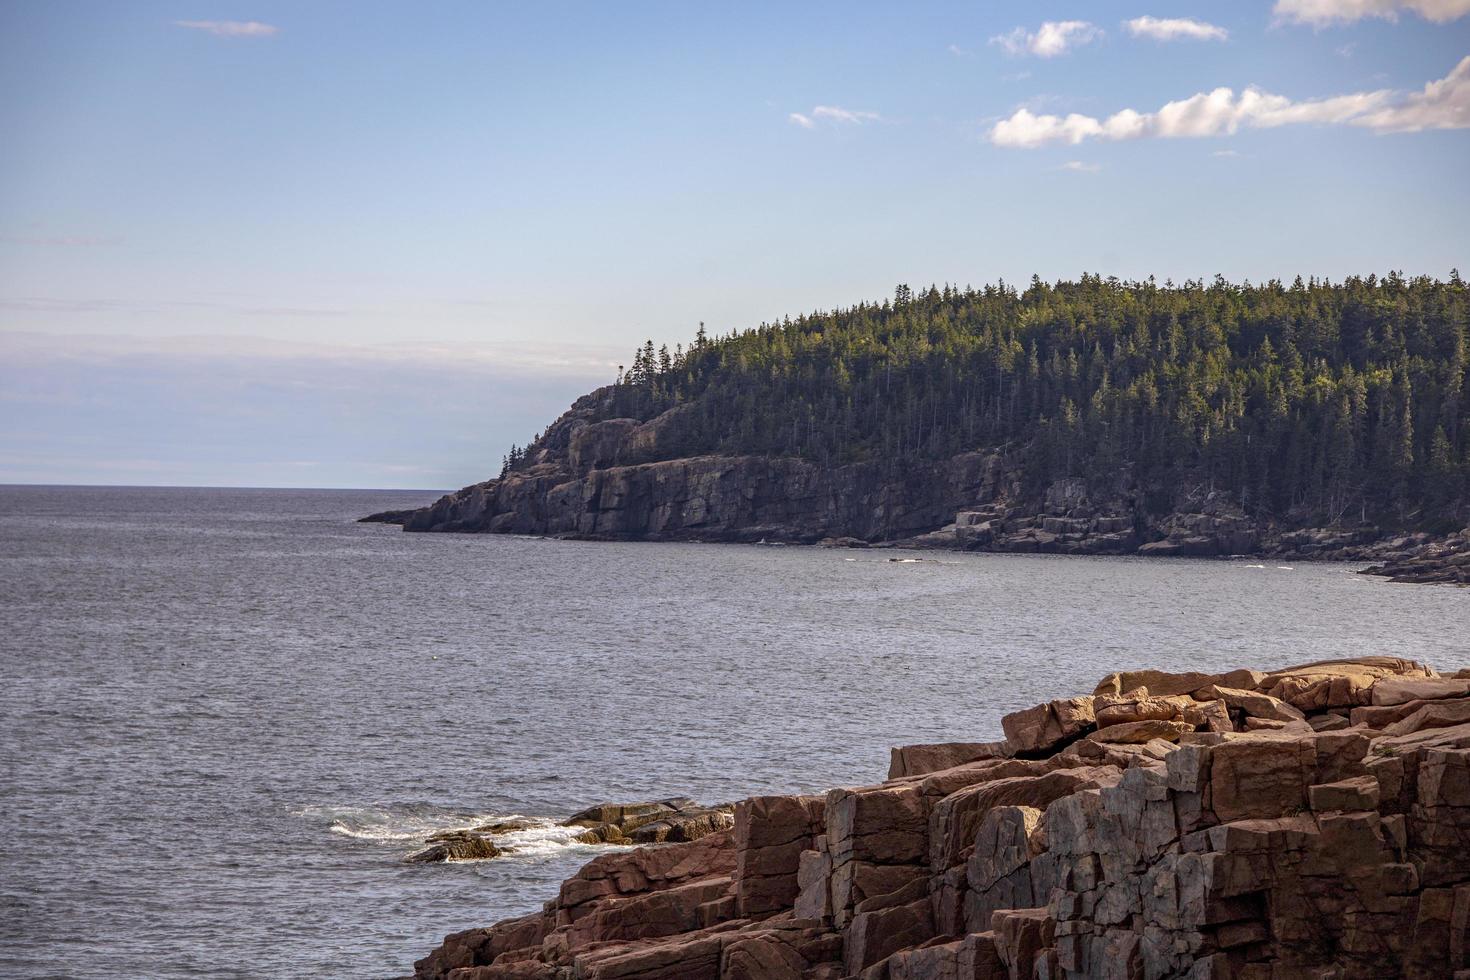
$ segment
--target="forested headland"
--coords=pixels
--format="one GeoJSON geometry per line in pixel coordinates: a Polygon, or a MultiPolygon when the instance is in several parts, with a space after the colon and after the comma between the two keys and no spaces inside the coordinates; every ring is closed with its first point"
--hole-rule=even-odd
{"type": "MultiPolygon", "coordinates": [[[[1063,477],[1113,484],[1120,478],[1161,497],[1191,480],[1227,494],[1246,513],[1320,525],[1370,520],[1405,526],[1458,528],[1470,481],[1470,402],[1466,396],[1470,299],[1457,271],[1446,280],[1399,276],[1263,283],[1122,281],[1088,274],[1069,282],[896,289],[893,298],[769,323],[714,338],[701,329],[688,346],[640,348],[596,412],[601,418],[662,419],[657,437],[621,460],[631,464],[698,455],[794,457],[826,468],[870,461],[899,469],[977,449],[1000,450],[1015,460],[1035,493],[1063,477]]],[[[536,444],[507,458],[507,473],[528,467],[537,459],[536,444]]]]}

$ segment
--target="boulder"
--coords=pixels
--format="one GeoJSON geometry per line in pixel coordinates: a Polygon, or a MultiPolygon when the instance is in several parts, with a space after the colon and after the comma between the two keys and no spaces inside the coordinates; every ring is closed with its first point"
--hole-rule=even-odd
{"type": "Polygon", "coordinates": [[[1450,727],[1470,723],[1470,699],[1426,702],[1412,714],[1401,720],[1388,725],[1384,730],[1384,734],[1391,736],[1405,735],[1422,731],[1426,729],[1450,727]]]}
{"type": "Polygon", "coordinates": [[[1415,700],[1400,704],[1392,705],[1354,707],[1350,713],[1350,724],[1375,729],[1383,729],[1392,724],[1408,717],[1433,701],[1415,700]]]}
{"type": "Polygon", "coordinates": [[[1431,678],[1394,676],[1380,679],[1372,686],[1371,703],[1375,706],[1387,706],[1398,705],[1417,700],[1433,700],[1465,697],[1470,694],[1470,678],[1431,678]]]}
{"type": "Polygon", "coordinates": [[[1202,688],[1213,685],[1250,689],[1256,687],[1264,675],[1259,672],[1248,670],[1237,670],[1222,674],[1208,674],[1195,672],[1175,673],[1153,670],[1133,670],[1114,673],[1103,679],[1095,688],[1094,695],[1123,695],[1140,688],[1145,688],[1151,696],[1162,696],[1190,694],[1202,688]]]}
{"type": "Polygon", "coordinates": [[[1301,710],[1278,698],[1258,692],[1215,685],[1211,685],[1196,693],[1204,701],[1216,700],[1224,702],[1229,708],[1240,711],[1249,716],[1262,719],[1281,721],[1305,720],[1305,715],[1301,710]]]}
{"type": "Polygon", "coordinates": [[[488,836],[468,831],[446,831],[429,836],[427,846],[404,857],[405,863],[437,863],[441,862],[490,859],[499,856],[503,851],[488,836]]]}
{"type": "Polygon", "coordinates": [[[1109,743],[1138,744],[1149,742],[1155,739],[1164,739],[1168,741],[1176,741],[1183,733],[1194,731],[1194,725],[1184,721],[1156,720],[1143,720],[1120,723],[1097,729],[1086,737],[1090,741],[1109,743]]]}
{"type": "Polygon", "coordinates": [[[1098,728],[1133,722],[1156,720],[1175,720],[1182,717],[1185,701],[1194,702],[1187,698],[1177,699],[1165,697],[1099,695],[1094,698],[1094,712],[1098,728]]]}
{"type": "Polygon", "coordinates": [[[1220,700],[1209,700],[1186,705],[1183,709],[1182,720],[1188,723],[1195,728],[1212,732],[1230,732],[1236,730],[1225,702],[1220,700]]]}
{"type": "Polygon", "coordinates": [[[1338,708],[1349,708],[1370,703],[1372,689],[1381,678],[1397,676],[1427,677],[1432,675],[1422,664],[1412,661],[1389,657],[1365,657],[1335,661],[1325,661],[1288,668],[1270,674],[1257,686],[1259,690],[1285,701],[1304,712],[1338,708]]]}
{"type": "Polygon", "coordinates": [[[693,841],[719,831],[731,829],[734,825],[733,807],[690,807],[638,827],[625,837],[632,843],[641,844],[693,841]]]}
{"type": "Polygon", "coordinates": [[[978,760],[1004,758],[1008,755],[1007,744],[1002,742],[960,742],[910,745],[892,748],[888,778],[893,779],[926,774],[955,767],[978,760]]]}
{"type": "Polygon", "coordinates": [[[1092,697],[1080,697],[1050,702],[1004,716],[1001,721],[1008,747],[1013,754],[1034,754],[1048,752],[1081,735],[1095,724],[1092,697]]]}

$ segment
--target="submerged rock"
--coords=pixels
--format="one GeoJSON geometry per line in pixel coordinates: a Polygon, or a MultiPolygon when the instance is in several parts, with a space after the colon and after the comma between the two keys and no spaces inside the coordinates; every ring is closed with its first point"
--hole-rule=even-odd
{"type": "Polygon", "coordinates": [[[406,863],[432,863],[463,860],[479,860],[497,857],[503,852],[488,836],[470,831],[446,831],[431,835],[428,839],[429,845],[404,857],[406,863]]]}
{"type": "MultiPolygon", "coordinates": [[[[566,883],[542,912],[453,936],[415,967],[422,980],[840,980],[972,980],[1122,978],[1449,978],[1470,967],[1470,698],[1420,664],[1396,658],[1363,658],[1290,667],[1269,674],[1181,675],[1129,672],[1109,677],[1094,696],[1059,699],[1005,718],[1006,743],[962,742],[895,749],[888,782],[815,796],[763,796],[736,805],[732,826],[690,842],[636,848],[596,858],[566,883]]],[[[632,833],[698,810],[690,800],[594,807],[576,817],[599,828],[633,824],[632,833]]]]}

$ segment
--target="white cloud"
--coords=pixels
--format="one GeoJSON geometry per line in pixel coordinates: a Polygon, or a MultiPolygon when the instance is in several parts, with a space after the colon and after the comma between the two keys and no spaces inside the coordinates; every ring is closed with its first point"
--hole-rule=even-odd
{"type": "Polygon", "coordinates": [[[1152,137],[1165,138],[1206,137],[1233,134],[1243,128],[1266,128],[1302,124],[1350,124],[1382,132],[1400,132],[1427,129],[1470,128],[1470,56],[1465,57],[1443,80],[1428,83],[1422,91],[1405,96],[1386,90],[1346,94],[1330,98],[1298,102],[1251,87],[1238,94],[1225,86],[1168,103],[1152,113],[1125,108],[1104,119],[1074,113],[1064,116],[1035,113],[1024,107],[992,126],[987,137],[998,146],[1029,148],[1051,143],[1078,144],[1089,139],[1125,140],[1152,137]]]}
{"type": "Polygon", "coordinates": [[[1101,38],[1104,33],[1093,24],[1085,21],[1043,22],[1035,32],[1029,32],[1019,26],[1007,34],[992,37],[989,43],[999,45],[1010,55],[1020,55],[1028,53],[1045,58],[1053,57],[1066,53],[1069,49],[1081,46],[1101,38]]]}
{"type": "Polygon", "coordinates": [[[1336,22],[1352,22],[1370,17],[1392,20],[1396,20],[1401,11],[1410,11],[1432,22],[1445,23],[1470,14],[1470,0],[1277,0],[1273,12],[1279,20],[1322,26],[1336,22]]]}
{"type": "Polygon", "coordinates": [[[267,37],[278,33],[279,28],[273,25],[254,21],[212,21],[180,20],[174,22],[176,26],[205,32],[222,37],[267,37]]]}
{"type": "Polygon", "coordinates": [[[813,108],[812,117],[819,119],[827,119],[835,122],[857,124],[873,121],[879,121],[881,117],[877,113],[862,111],[854,111],[832,106],[819,105],[813,108]]]}
{"type": "Polygon", "coordinates": [[[1125,22],[1126,29],[1135,37],[1149,37],[1159,41],[1188,40],[1213,40],[1224,41],[1228,39],[1228,30],[1202,21],[1184,18],[1158,18],[1150,16],[1140,16],[1125,22]]]}
{"type": "Polygon", "coordinates": [[[1101,165],[1094,163],[1073,160],[1062,164],[1058,169],[1063,171],[1081,173],[1095,173],[1101,170],[1101,165]]]}
{"type": "Polygon", "coordinates": [[[1413,93],[1403,100],[1368,113],[1353,122],[1382,132],[1414,132],[1426,129],[1449,129],[1470,128],[1470,56],[1466,56],[1444,79],[1427,83],[1421,92],[1413,93]]]}
{"type": "Polygon", "coordinates": [[[835,106],[817,105],[809,113],[793,112],[788,115],[788,121],[805,129],[813,129],[818,121],[825,121],[841,125],[859,125],[864,123],[883,121],[879,113],[851,110],[835,106]]]}
{"type": "Polygon", "coordinates": [[[1222,149],[1212,152],[1211,156],[1221,158],[1236,158],[1241,156],[1240,152],[1233,149],[1222,149]]]}

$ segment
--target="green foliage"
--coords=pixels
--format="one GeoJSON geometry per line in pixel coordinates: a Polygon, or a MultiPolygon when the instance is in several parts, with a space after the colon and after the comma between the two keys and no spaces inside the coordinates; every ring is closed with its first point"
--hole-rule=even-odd
{"type": "Polygon", "coordinates": [[[980,289],[898,287],[893,300],[785,320],[713,340],[701,329],[693,345],[672,355],[645,343],[615,387],[609,417],[652,418],[672,408],[658,441],[657,459],[703,453],[793,455],[828,465],[877,460],[897,467],[981,448],[1019,453],[1033,490],[1063,476],[1110,482],[1125,468],[1136,486],[1153,490],[1200,480],[1230,492],[1251,512],[1311,514],[1324,521],[1375,517],[1408,522],[1455,507],[1470,491],[1470,403],[1467,384],[1467,289],[1455,272],[1447,281],[1399,276],[1267,284],[1125,282],[1093,276],[1050,285],[1036,279],[1022,292],[1002,283],[980,289]]]}

